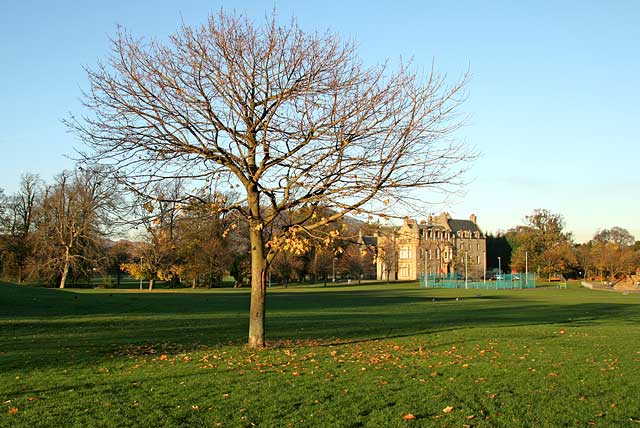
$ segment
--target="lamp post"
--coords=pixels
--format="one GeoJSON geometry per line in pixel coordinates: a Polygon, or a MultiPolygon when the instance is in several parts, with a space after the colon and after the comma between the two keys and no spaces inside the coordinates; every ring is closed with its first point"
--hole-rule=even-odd
{"type": "Polygon", "coordinates": [[[332,260],[332,282],[334,283],[336,282],[335,265],[336,258],[334,257],[332,260]]]}
{"type": "Polygon", "coordinates": [[[483,251],[483,284],[486,284],[486,251],[483,251]]]}
{"type": "Polygon", "coordinates": [[[501,278],[501,258],[502,257],[498,256],[498,265],[499,263],[498,278],[502,279],[501,278]]]}

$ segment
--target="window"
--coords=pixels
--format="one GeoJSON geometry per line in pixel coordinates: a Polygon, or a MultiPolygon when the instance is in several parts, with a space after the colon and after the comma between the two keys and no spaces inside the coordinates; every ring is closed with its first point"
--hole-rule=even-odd
{"type": "Polygon", "coordinates": [[[437,247],[435,251],[435,258],[438,259],[440,258],[440,251],[437,247]]]}
{"type": "Polygon", "coordinates": [[[411,248],[409,247],[401,247],[400,252],[400,258],[403,259],[407,259],[411,258],[411,248]]]}
{"type": "Polygon", "coordinates": [[[477,264],[480,265],[481,263],[481,259],[479,255],[477,257],[477,264]]]}
{"type": "Polygon", "coordinates": [[[411,272],[410,265],[400,265],[400,277],[410,277],[411,272]]]}

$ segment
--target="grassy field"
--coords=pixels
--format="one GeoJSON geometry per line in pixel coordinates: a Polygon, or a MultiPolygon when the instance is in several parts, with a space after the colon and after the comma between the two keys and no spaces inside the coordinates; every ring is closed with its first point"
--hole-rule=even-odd
{"type": "Polygon", "coordinates": [[[419,289],[416,284],[274,289],[269,292],[267,329],[271,348],[256,352],[243,347],[247,330],[248,290],[192,290],[144,292],[117,290],[55,290],[0,284],[0,426],[5,427],[423,427],[435,426],[452,427],[640,427],[640,295],[584,290],[574,285],[562,290],[553,287],[507,291],[419,289]]]}

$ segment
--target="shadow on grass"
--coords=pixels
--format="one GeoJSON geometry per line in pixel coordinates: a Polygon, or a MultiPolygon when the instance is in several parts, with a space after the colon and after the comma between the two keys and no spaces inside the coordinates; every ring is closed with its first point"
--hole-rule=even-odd
{"type": "MultiPolygon", "coordinates": [[[[0,285],[0,370],[25,370],[73,365],[83,366],[104,360],[131,346],[150,345],[171,353],[196,351],[204,346],[244,343],[248,326],[248,292],[146,294],[116,293],[87,294],[0,285]]],[[[450,290],[380,289],[280,292],[269,295],[266,326],[269,340],[321,340],[328,344],[413,336],[471,327],[478,328],[550,324],[579,325],[611,321],[637,323],[640,319],[638,304],[610,302],[584,302],[579,297],[506,292],[500,293],[458,293],[450,290]]]]}

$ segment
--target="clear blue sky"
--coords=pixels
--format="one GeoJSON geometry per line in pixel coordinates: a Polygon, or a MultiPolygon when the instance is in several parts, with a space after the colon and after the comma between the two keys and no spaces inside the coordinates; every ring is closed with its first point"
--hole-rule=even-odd
{"type": "Polygon", "coordinates": [[[175,31],[182,20],[189,24],[203,23],[209,13],[222,7],[242,12],[259,20],[275,6],[283,20],[294,14],[304,29],[329,29],[358,42],[363,59],[370,63],[411,57],[428,68],[434,60],[437,69],[454,79],[470,68],[469,100],[464,107],[471,119],[458,135],[483,153],[467,176],[466,195],[454,198],[442,208],[463,219],[474,211],[482,227],[490,232],[513,227],[536,208],[546,208],[564,215],[568,227],[580,242],[589,239],[598,228],[625,227],[640,240],[640,1],[427,1],[383,2],[361,1],[261,1],[133,0],[87,1],[3,0],[0,4],[0,187],[10,194],[15,191],[21,173],[36,172],[46,180],[74,163],[66,158],[78,144],[60,122],[71,112],[80,112],[79,91],[87,84],[82,65],[92,66],[106,54],[109,38],[120,24],[138,35],[163,37],[175,31]]]}

